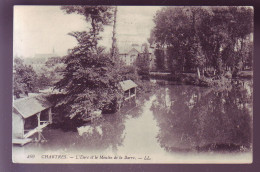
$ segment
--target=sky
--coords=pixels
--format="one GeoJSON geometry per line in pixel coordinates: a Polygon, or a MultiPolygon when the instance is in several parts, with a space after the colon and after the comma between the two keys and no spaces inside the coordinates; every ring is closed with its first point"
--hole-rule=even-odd
{"type": "MultiPolygon", "coordinates": [[[[65,12],[60,10],[60,6],[14,6],[14,38],[13,42],[14,44],[13,48],[14,56],[25,58],[30,57],[34,57],[35,54],[46,53],[52,53],[54,48],[56,54],[62,56],[67,54],[67,50],[72,48],[77,44],[76,39],[68,35],[69,32],[76,31],[81,31],[88,30],[89,26],[85,21],[83,16],[75,14],[65,14],[65,12]]],[[[136,43],[141,44],[146,42],[150,35],[150,32],[154,25],[153,18],[156,13],[161,7],[157,6],[118,6],[117,21],[116,27],[118,44],[129,43],[136,43]]],[[[110,26],[106,26],[104,32],[100,34],[103,38],[100,44],[108,48],[107,49],[111,48],[112,40],[112,25],[110,26]]]]}

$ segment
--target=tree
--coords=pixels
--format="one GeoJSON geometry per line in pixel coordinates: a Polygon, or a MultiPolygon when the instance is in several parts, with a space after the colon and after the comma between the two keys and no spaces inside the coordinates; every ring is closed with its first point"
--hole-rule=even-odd
{"type": "Polygon", "coordinates": [[[202,21],[200,26],[200,36],[202,47],[205,52],[211,63],[210,65],[214,67],[221,76],[223,72],[224,67],[228,67],[234,69],[238,67],[240,62],[242,61],[242,57],[241,53],[243,49],[245,41],[243,40],[252,33],[253,25],[253,12],[251,8],[243,7],[224,7],[220,8],[216,7],[211,7],[211,13],[206,16],[202,21]]]}
{"type": "Polygon", "coordinates": [[[23,60],[19,58],[15,58],[14,61],[14,65],[13,84],[13,88],[14,94],[16,98],[20,98],[20,95],[23,94],[27,94],[30,92],[35,92],[38,90],[37,87],[37,75],[36,73],[31,66],[27,66],[23,64],[23,60]]]}
{"type": "Polygon", "coordinates": [[[46,89],[46,88],[51,86],[51,79],[44,74],[41,74],[37,79],[37,87],[40,89],[46,89]]]}
{"type": "Polygon", "coordinates": [[[153,30],[154,34],[150,34],[155,36],[155,41],[158,47],[163,50],[166,50],[167,54],[167,61],[169,69],[174,73],[179,72],[184,72],[186,65],[186,61],[191,62],[191,56],[190,48],[192,45],[194,38],[194,31],[192,34],[192,26],[190,17],[187,13],[186,7],[166,7],[159,10],[154,18],[155,26],[153,30]]]}
{"type": "Polygon", "coordinates": [[[149,77],[150,61],[150,55],[148,49],[148,45],[146,44],[144,44],[144,49],[143,53],[139,54],[136,60],[137,70],[139,71],[137,71],[139,75],[143,78],[144,78],[144,79],[149,77]]]}
{"type": "Polygon", "coordinates": [[[155,64],[157,69],[160,70],[165,70],[165,59],[164,50],[157,48],[156,48],[154,53],[155,55],[155,64]]]}
{"type": "Polygon", "coordinates": [[[62,72],[65,68],[65,63],[64,65],[65,58],[61,57],[51,57],[45,62],[45,66],[43,67],[42,68],[43,72],[42,75],[44,75],[49,81],[49,85],[53,85],[52,86],[60,80],[62,79],[62,72]]]}
{"type": "Polygon", "coordinates": [[[119,53],[116,41],[116,23],[117,11],[117,7],[115,7],[114,10],[114,18],[113,29],[112,44],[111,52],[111,56],[113,60],[117,60],[119,55],[119,53]]]}
{"type": "Polygon", "coordinates": [[[155,42],[155,38],[156,40],[154,33],[155,33],[154,29],[154,27],[150,33],[150,36],[147,40],[151,47],[152,46],[153,46],[155,42]]]}
{"type": "Polygon", "coordinates": [[[57,66],[58,64],[62,64],[64,62],[64,58],[60,57],[53,57],[49,58],[45,63],[45,66],[49,68],[57,66]]]}
{"type": "Polygon", "coordinates": [[[104,53],[102,49],[98,49],[98,54],[93,53],[91,49],[93,47],[81,47],[85,45],[80,45],[74,48],[72,52],[67,57],[65,62],[66,68],[63,72],[63,78],[56,85],[56,87],[65,91],[65,95],[59,105],[63,105],[71,107],[69,116],[72,117],[78,115],[82,119],[88,117],[90,113],[94,110],[101,109],[107,104],[115,99],[118,93],[117,90],[118,90],[117,85],[119,77],[117,77],[115,72],[112,70],[113,64],[109,57],[109,55],[104,53]],[[85,51],[81,51],[82,48],[85,51]]]}
{"type": "Polygon", "coordinates": [[[155,26],[152,30],[150,41],[155,40],[156,45],[167,52],[167,62],[169,67],[173,73],[186,71],[195,68],[197,69],[198,76],[200,77],[200,72],[211,67],[216,71],[218,75],[223,75],[225,69],[231,68],[234,69],[240,68],[241,63],[245,65],[247,57],[250,57],[250,53],[246,50],[250,42],[249,38],[253,28],[253,13],[252,8],[246,7],[165,7],[157,12],[154,18],[155,26]]]}
{"type": "Polygon", "coordinates": [[[65,62],[66,67],[63,71],[63,78],[56,84],[56,88],[63,90],[64,94],[61,98],[57,106],[65,109],[69,112],[64,116],[72,118],[76,117],[81,120],[88,118],[91,112],[99,109],[101,110],[108,104],[116,99],[119,94],[118,85],[118,81],[120,78],[113,69],[114,64],[109,54],[105,53],[103,47],[98,47],[97,41],[99,32],[103,29],[103,25],[109,24],[112,15],[110,7],[101,6],[67,6],[61,8],[68,13],[75,12],[84,16],[87,22],[91,22],[92,27],[89,32],[84,31],[82,32],[75,32],[68,34],[77,39],[78,45],[69,51],[69,53],[65,58],[65,62]]]}
{"type": "Polygon", "coordinates": [[[74,13],[82,15],[85,17],[86,22],[90,22],[91,26],[91,28],[89,31],[90,35],[93,37],[92,40],[93,47],[97,52],[97,44],[99,39],[101,39],[99,35],[100,32],[104,30],[104,25],[108,25],[112,22],[113,12],[113,7],[105,6],[62,6],[61,9],[65,11],[65,12],[69,14],[74,13]]]}

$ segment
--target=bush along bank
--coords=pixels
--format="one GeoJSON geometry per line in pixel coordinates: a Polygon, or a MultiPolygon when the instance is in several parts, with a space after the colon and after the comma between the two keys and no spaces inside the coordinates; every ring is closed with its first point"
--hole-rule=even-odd
{"type": "Polygon", "coordinates": [[[160,75],[155,76],[151,76],[151,78],[156,79],[166,80],[171,81],[177,82],[177,84],[182,84],[199,86],[204,87],[221,87],[226,86],[231,84],[232,74],[229,72],[224,73],[226,74],[220,75],[214,75],[208,76],[210,75],[201,76],[200,79],[196,73],[184,73],[174,74],[170,74],[159,76],[160,75]]]}
{"type": "Polygon", "coordinates": [[[191,74],[183,73],[185,74],[180,74],[175,77],[175,81],[177,81],[183,84],[194,85],[204,87],[211,87],[215,86],[218,87],[222,87],[230,84],[232,79],[224,75],[222,76],[207,77],[203,76],[202,75],[199,79],[198,76],[195,74],[191,74]]]}

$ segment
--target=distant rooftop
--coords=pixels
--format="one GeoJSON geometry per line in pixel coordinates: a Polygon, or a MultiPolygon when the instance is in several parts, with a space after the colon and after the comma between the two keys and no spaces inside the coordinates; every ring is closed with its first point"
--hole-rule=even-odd
{"type": "Polygon", "coordinates": [[[34,57],[37,58],[45,58],[55,57],[59,56],[55,53],[55,49],[53,47],[52,53],[36,53],[34,57]]]}
{"type": "MultiPolygon", "coordinates": [[[[144,46],[140,44],[136,44],[124,43],[120,43],[122,44],[118,44],[119,54],[127,54],[133,49],[134,49],[139,53],[143,53],[144,49],[144,46]]],[[[148,50],[151,54],[152,51],[150,47],[148,45],[148,50]]]]}

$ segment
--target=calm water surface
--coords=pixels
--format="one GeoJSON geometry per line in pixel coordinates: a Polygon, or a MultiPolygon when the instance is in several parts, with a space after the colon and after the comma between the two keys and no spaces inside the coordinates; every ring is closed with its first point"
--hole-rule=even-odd
{"type": "Polygon", "coordinates": [[[28,144],[23,147],[14,147],[13,151],[24,152],[35,150],[41,150],[45,152],[54,152],[65,153],[74,152],[78,153],[87,152],[99,152],[117,155],[124,154],[130,154],[172,156],[177,153],[192,152],[192,153],[205,152],[241,152],[250,152],[252,149],[252,120],[253,106],[252,102],[253,98],[252,85],[250,80],[245,82],[234,82],[229,88],[221,89],[204,88],[184,85],[172,85],[163,83],[158,90],[145,96],[138,100],[136,105],[130,105],[125,107],[119,112],[115,114],[105,114],[103,118],[85,126],[78,128],[78,131],[71,131],[67,132],[57,129],[48,128],[42,133],[49,142],[37,144],[35,143],[28,144]]]}

